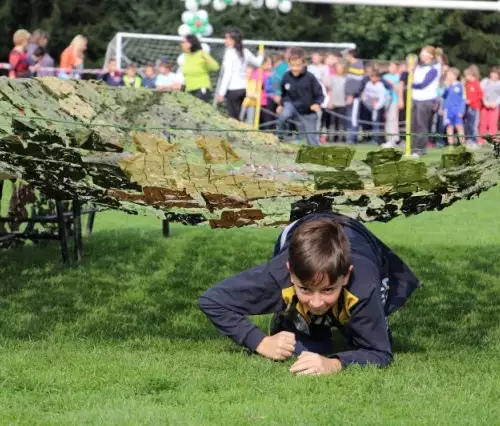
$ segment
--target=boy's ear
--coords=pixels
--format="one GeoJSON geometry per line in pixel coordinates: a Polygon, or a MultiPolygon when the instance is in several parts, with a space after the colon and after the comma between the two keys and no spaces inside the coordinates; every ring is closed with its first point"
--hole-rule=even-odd
{"type": "Polygon", "coordinates": [[[353,269],[353,265],[350,265],[348,271],[344,277],[343,278],[342,286],[345,287],[349,282],[351,274],[354,268],[353,269]]]}

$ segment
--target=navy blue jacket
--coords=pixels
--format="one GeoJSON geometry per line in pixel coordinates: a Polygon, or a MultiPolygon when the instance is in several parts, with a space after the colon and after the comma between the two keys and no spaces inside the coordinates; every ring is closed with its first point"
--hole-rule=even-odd
{"type": "MultiPolygon", "coordinates": [[[[254,351],[264,338],[266,334],[250,321],[247,316],[280,312],[284,311],[293,296],[294,291],[286,264],[288,259],[288,246],[294,229],[303,221],[326,217],[342,221],[344,231],[350,242],[352,271],[350,280],[332,310],[338,328],[348,339],[354,350],[331,355],[340,360],[344,368],[351,364],[386,366],[392,362],[392,351],[388,325],[386,317],[401,307],[420,284],[418,280],[406,264],[382,242],[360,223],[347,217],[330,213],[316,213],[305,217],[296,222],[288,234],[285,244],[279,253],[265,264],[252,268],[223,281],[203,294],[199,300],[200,307],[221,333],[254,351]]],[[[303,311],[305,320],[309,321],[308,313],[303,311]]]]}
{"type": "Polygon", "coordinates": [[[289,71],[285,73],[281,83],[282,99],[282,103],[291,102],[295,107],[298,114],[303,115],[312,114],[311,106],[315,104],[321,105],[324,101],[325,97],[321,86],[317,79],[313,74],[306,70],[303,73],[296,77],[289,71]]]}

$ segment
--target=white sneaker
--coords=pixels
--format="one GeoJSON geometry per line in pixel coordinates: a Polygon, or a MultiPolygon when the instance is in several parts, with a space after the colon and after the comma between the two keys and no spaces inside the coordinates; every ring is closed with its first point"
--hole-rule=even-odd
{"type": "Polygon", "coordinates": [[[390,141],[384,143],[380,146],[383,148],[396,148],[396,144],[394,142],[390,141]]]}
{"type": "Polygon", "coordinates": [[[416,153],[412,153],[411,156],[411,157],[416,158],[420,158],[420,155],[416,153]]]}

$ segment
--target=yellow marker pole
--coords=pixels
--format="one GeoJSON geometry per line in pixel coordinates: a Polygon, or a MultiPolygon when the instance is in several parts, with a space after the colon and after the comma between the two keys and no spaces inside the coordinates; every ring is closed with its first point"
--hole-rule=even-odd
{"type": "Polygon", "coordinates": [[[406,101],[406,149],[405,156],[411,156],[412,134],[411,136],[412,112],[412,95],[413,73],[413,69],[415,65],[416,59],[414,55],[410,55],[408,58],[408,64],[409,70],[407,86],[406,101]]]}
{"type": "MultiPolygon", "coordinates": [[[[254,130],[259,130],[260,119],[261,101],[263,78],[263,65],[258,69],[257,88],[257,92],[256,107],[254,121],[254,130]]],[[[264,54],[264,45],[260,43],[258,52],[259,56],[264,54]]]]}

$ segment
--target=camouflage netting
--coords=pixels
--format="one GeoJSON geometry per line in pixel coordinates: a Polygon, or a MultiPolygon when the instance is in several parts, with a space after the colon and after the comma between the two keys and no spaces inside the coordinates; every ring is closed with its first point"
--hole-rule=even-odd
{"type": "Polygon", "coordinates": [[[400,152],[390,149],[369,153],[364,161],[353,161],[355,148],[335,146],[311,148],[306,146],[300,148],[279,144],[274,135],[251,131],[246,125],[223,117],[210,106],[184,93],[163,93],[140,89],[111,89],[100,83],[43,78],[26,80],[0,80],[0,175],[21,178],[53,199],[78,199],[134,213],[141,212],[193,224],[207,221],[213,227],[282,225],[314,210],[332,209],[364,221],[386,221],[400,215],[409,215],[448,206],[457,200],[469,198],[495,185],[498,179],[498,161],[491,153],[476,161],[472,154],[462,149],[444,155],[440,166],[432,169],[419,161],[403,159],[400,152]]]}

